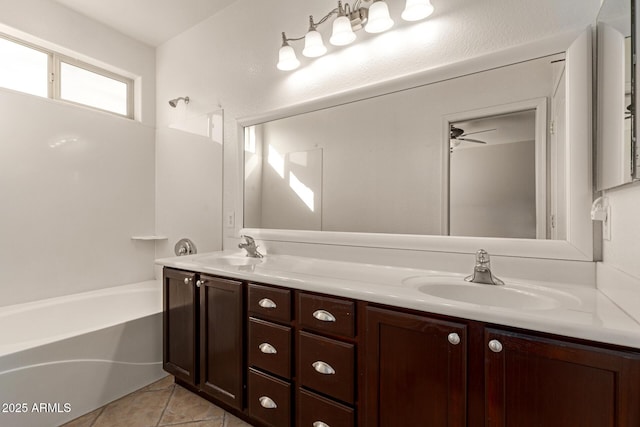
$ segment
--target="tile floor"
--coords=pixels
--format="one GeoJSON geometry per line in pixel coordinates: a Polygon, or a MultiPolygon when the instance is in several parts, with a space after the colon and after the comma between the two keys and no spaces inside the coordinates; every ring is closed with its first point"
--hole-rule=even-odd
{"type": "Polygon", "coordinates": [[[236,417],[204,399],[175,384],[172,376],[168,376],[160,380],[96,410],[63,425],[63,427],[155,427],[163,426],[182,427],[251,427],[251,425],[236,417]]]}

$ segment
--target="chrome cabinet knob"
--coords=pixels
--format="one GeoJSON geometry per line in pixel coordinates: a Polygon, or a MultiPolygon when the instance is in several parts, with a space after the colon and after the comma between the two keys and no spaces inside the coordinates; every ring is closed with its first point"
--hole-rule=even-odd
{"type": "Polygon", "coordinates": [[[489,341],[488,346],[491,351],[495,353],[498,353],[502,351],[503,349],[503,347],[500,341],[494,339],[494,340],[489,341]]]}
{"type": "Polygon", "coordinates": [[[196,282],[196,286],[199,287],[200,287],[206,283],[206,280],[197,280],[196,282]]]}
{"type": "Polygon", "coordinates": [[[259,399],[260,404],[263,408],[270,409],[275,409],[277,408],[277,404],[270,398],[266,396],[261,396],[259,399]]]}
{"type": "Polygon", "coordinates": [[[336,373],[334,369],[328,364],[325,362],[321,361],[317,361],[312,364],[312,365],[315,370],[319,373],[325,375],[332,375],[336,373]]]}
{"type": "Polygon", "coordinates": [[[277,351],[275,347],[268,343],[263,343],[259,345],[259,347],[260,351],[265,354],[277,354],[277,351]]]}
{"type": "Polygon", "coordinates": [[[336,318],[329,312],[325,310],[315,310],[312,315],[316,319],[325,322],[336,322],[336,318]]]}
{"type": "Polygon", "coordinates": [[[330,427],[329,425],[321,421],[316,421],[311,425],[314,427],[330,427]]]}
{"type": "Polygon", "coordinates": [[[188,285],[191,279],[189,278],[184,278],[184,284],[188,285]]]}
{"type": "Polygon", "coordinates": [[[277,306],[275,302],[268,298],[262,298],[258,303],[260,307],[268,309],[273,309],[277,308],[277,306]]]}
{"type": "Polygon", "coordinates": [[[458,345],[461,341],[461,340],[458,334],[456,333],[450,333],[447,338],[450,343],[454,345],[458,345]]]}

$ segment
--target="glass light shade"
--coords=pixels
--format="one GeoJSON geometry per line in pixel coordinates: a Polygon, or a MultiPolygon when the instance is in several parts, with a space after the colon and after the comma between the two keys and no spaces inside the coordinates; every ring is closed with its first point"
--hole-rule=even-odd
{"type": "Polygon", "coordinates": [[[349,18],[345,16],[340,16],[334,20],[333,25],[332,35],[330,39],[330,44],[337,46],[342,46],[347,45],[353,42],[356,38],[356,34],[353,32],[349,18]]]}
{"type": "Polygon", "coordinates": [[[321,34],[317,30],[312,30],[307,33],[305,37],[305,46],[302,52],[303,55],[307,57],[318,57],[324,55],[327,51],[327,49],[323,42],[321,34]]]}
{"type": "Polygon", "coordinates": [[[290,45],[285,45],[280,48],[279,53],[279,60],[277,66],[278,69],[285,71],[293,70],[299,67],[300,63],[296,56],[294,49],[290,45]]]}
{"type": "Polygon", "coordinates": [[[434,12],[434,8],[430,2],[430,0],[407,0],[405,8],[401,16],[403,20],[408,21],[417,21],[425,18],[429,16],[434,12]]]}
{"type": "Polygon", "coordinates": [[[380,33],[385,31],[392,27],[394,23],[390,16],[387,4],[383,1],[376,1],[370,6],[369,10],[368,21],[365,27],[365,31],[369,33],[380,33]]]}

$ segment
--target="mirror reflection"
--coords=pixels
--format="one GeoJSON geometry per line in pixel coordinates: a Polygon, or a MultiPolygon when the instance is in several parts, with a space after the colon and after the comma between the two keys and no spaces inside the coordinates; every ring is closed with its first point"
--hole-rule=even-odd
{"type": "Polygon", "coordinates": [[[598,83],[597,106],[597,186],[599,190],[615,187],[632,181],[635,174],[633,135],[634,112],[632,94],[632,77],[634,73],[633,65],[631,0],[605,0],[598,15],[597,30],[597,79],[598,83]]]}
{"type": "Polygon", "coordinates": [[[552,206],[563,205],[564,183],[546,178],[558,173],[557,164],[564,165],[564,159],[555,159],[548,144],[555,139],[548,138],[549,120],[558,122],[556,126],[562,129],[562,103],[555,99],[564,95],[564,89],[558,89],[564,69],[563,53],[451,79],[246,127],[244,131],[244,227],[252,228],[431,235],[531,238],[554,238],[551,228],[552,206]]]}
{"type": "Polygon", "coordinates": [[[537,238],[536,211],[536,180],[535,147],[536,141],[535,110],[529,110],[464,121],[451,124],[449,198],[449,235],[464,236],[518,238],[537,238]]]}

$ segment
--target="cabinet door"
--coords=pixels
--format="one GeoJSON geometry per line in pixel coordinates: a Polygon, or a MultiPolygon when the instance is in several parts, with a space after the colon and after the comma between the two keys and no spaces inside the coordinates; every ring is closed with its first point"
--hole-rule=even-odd
{"type": "Polygon", "coordinates": [[[497,427],[532,427],[536,426],[553,427],[579,426],[584,427],[617,427],[640,426],[640,355],[492,329],[485,329],[486,426],[497,427]]]}
{"type": "Polygon", "coordinates": [[[466,325],[368,306],[366,316],[366,336],[365,340],[366,368],[365,384],[366,394],[365,425],[369,427],[420,426],[457,427],[466,426],[466,325]]]}
{"type": "Polygon", "coordinates": [[[163,332],[164,336],[163,347],[163,365],[165,370],[180,379],[191,384],[196,384],[198,367],[197,360],[198,355],[196,338],[198,317],[197,296],[195,289],[195,273],[184,272],[165,268],[163,280],[163,332]]]}
{"type": "Polygon", "coordinates": [[[203,391],[213,397],[233,407],[241,410],[243,405],[244,364],[243,309],[243,295],[241,282],[202,275],[199,282],[200,286],[200,386],[203,391]]]}

